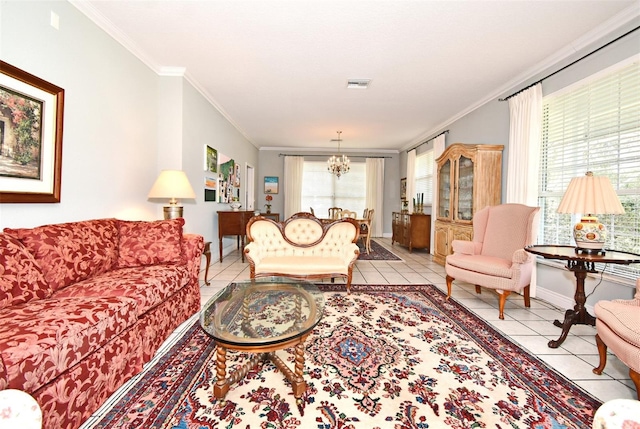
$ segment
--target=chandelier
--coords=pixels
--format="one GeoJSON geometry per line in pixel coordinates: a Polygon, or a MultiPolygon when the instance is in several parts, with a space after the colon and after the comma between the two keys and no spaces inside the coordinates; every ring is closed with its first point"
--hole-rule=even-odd
{"type": "Polygon", "coordinates": [[[335,174],[339,179],[341,175],[348,173],[350,169],[350,161],[348,157],[344,154],[340,155],[340,144],[341,140],[340,136],[343,131],[337,131],[338,135],[338,139],[332,139],[331,141],[338,141],[338,156],[333,155],[327,160],[328,166],[328,171],[333,174],[335,174]]]}

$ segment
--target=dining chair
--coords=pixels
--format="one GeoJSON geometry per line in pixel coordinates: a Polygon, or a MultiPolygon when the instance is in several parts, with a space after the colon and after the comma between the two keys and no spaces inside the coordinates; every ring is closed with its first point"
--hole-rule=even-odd
{"type": "Polygon", "coordinates": [[[340,218],[340,214],[342,210],[342,208],[336,207],[332,207],[328,209],[328,215],[329,219],[338,219],[340,218]]]}
{"type": "Polygon", "coordinates": [[[447,299],[451,296],[452,283],[455,279],[474,284],[477,293],[481,293],[481,287],[492,289],[499,295],[499,318],[504,320],[504,308],[506,299],[511,292],[523,292],[525,307],[530,307],[530,283],[535,257],[523,248],[535,243],[540,208],[517,204],[503,204],[482,208],[473,217],[473,241],[452,240],[453,254],[448,255],[445,260],[446,280],[448,292],[447,299]]]}
{"type": "Polygon", "coordinates": [[[359,239],[362,239],[367,253],[368,255],[370,252],[370,245],[371,241],[372,225],[374,214],[374,209],[366,210],[366,215],[360,222],[360,232],[359,239]]]}
{"type": "Polygon", "coordinates": [[[351,218],[356,219],[357,217],[357,212],[344,209],[340,212],[339,217],[342,218],[351,218]]]}

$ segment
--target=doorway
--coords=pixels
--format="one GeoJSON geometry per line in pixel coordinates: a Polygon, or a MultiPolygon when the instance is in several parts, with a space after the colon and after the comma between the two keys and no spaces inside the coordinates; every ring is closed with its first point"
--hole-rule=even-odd
{"type": "Polygon", "coordinates": [[[245,175],[246,179],[245,202],[245,206],[246,210],[254,211],[255,202],[255,169],[251,164],[245,163],[246,174],[245,175]]]}

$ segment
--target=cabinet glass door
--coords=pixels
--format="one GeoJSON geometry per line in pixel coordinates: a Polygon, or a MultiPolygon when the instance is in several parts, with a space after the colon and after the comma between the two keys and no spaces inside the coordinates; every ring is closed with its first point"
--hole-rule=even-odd
{"type": "Polygon", "coordinates": [[[447,160],[442,166],[439,171],[439,178],[438,213],[438,217],[445,218],[450,218],[451,213],[451,164],[452,164],[451,160],[447,160]]]}
{"type": "Polygon", "coordinates": [[[473,160],[464,156],[461,156],[458,162],[458,179],[457,208],[456,219],[463,220],[471,220],[473,215],[473,197],[474,169],[473,160]]]}

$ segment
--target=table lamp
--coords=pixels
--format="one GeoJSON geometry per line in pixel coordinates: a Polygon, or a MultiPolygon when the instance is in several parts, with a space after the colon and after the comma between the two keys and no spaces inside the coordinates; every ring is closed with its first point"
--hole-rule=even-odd
{"type": "Polygon", "coordinates": [[[580,214],[582,216],[580,221],[574,225],[573,233],[576,244],[576,252],[592,254],[605,254],[604,246],[607,235],[606,227],[597,220],[596,214],[621,214],[625,212],[616,193],[607,177],[595,177],[592,172],[588,171],[585,176],[572,178],[557,210],[558,213],[580,214]]]}
{"type": "Polygon", "coordinates": [[[164,219],[173,219],[183,217],[183,206],[179,205],[178,200],[186,198],[195,199],[195,194],[184,171],[176,170],[162,170],[149,193],[147,198],[158,198],[162,199],[169,198],[169,205],[164,207],[164,219]]]}

